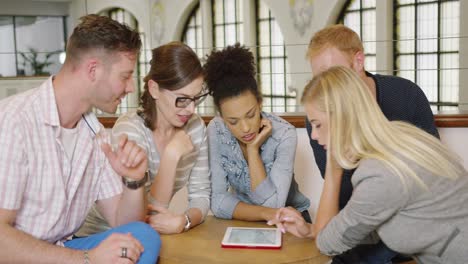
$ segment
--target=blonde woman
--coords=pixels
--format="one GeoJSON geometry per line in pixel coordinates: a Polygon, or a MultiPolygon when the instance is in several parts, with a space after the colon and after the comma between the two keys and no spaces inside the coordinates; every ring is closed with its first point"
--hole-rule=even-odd
{"type": "Polygon", "coordinates": [[[309,120],[314,128],[311,137],[319,142],[327,151],[327,171],[331,172],[336,169],[356,169],[352,179],[354,190],[350,200],[343,210],[339,211],[338,205],[341,176],[327,173],[315,224],[307,224],[294,209],[288,208],[279,209],[274,222],[285,232],[289,232],[300,237],[316,238],[317,247],[327,255],[339,254],[377,235],[391,249],[397,252],[411,255],[420,263],[465,263],[468,258],[466,247],[468,240],[468,175],[456,156],[452,153],[434,137],[413,125],[399,121],[389,122],[382,113],[365,84],[352,70],[340,66],[331,68],[317,76],[306,86],[302,99],[309,120]]]}

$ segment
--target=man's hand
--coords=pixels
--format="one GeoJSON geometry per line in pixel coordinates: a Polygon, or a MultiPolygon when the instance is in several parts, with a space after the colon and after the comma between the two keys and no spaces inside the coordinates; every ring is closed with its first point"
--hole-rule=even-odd
{"type": "Polygon", "coordinates": [[[114,151],[109,144],[105,143],[101,144],[101,148],[105,154],[115,172],[122,176],[126,177],[133,180],[139,180],[143,178],[148,167],[147,162],[147,156],[144,150],[138,146],[134,141],[128,140],[128,136],[124,134],[118,138],[118,143],[117,147],[114,151]]]}
{"type": "Polygon", "coordinates": [[[89,251],[89,257],[90,263],[107,263],[112,264],[119,263],[127,263],[129,264],[137,262],[144,249],[140,242],[130,234],[124,234],[114,233],[107,238],[103,241],[95,248],[89,251]],[[126,257],[121,256],[125,250],[126,257]]]}

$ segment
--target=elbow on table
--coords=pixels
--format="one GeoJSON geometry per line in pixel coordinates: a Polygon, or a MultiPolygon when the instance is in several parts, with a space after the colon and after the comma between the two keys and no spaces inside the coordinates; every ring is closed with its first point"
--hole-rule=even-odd
{"type": "Polygon", "coordinates": [[[228,220],[232,219],[232,215],[231,217],[229,216],[218,207],[216,206],[212,206],[211,209],[212,212],[215,217],[223,219],[227,219],[228,220]]]}

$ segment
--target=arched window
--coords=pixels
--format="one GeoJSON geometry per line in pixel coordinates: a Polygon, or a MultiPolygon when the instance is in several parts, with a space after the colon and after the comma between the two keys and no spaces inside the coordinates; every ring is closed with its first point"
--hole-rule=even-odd
{"type": "Polygon", "coordinates": [[[201,23],[202,23],[200,7],[199,2],[193,9],[185,26],[184,31],[182,35],[182,41],[192,48],[197,54],[199,58],[203,58],[204,54],[203,44],[202,31],[201,23]]]}
{"type": "Polygon", "coordinates": [[[337,22],[343,24],[352,29],[359,35],[363,43],[365,55],[365,69],[370,72],[376,72],[376,4],[376,0],[351,0],[346,3],[337,22]]]}
{"type": "MultiPolygon", "coordinates": [[[[252,1],[248,0],[200,0],[209,1],[210,14],[203,14],[200,8],[200,1],[194,8],[189,16],[181,38],[186,43],[200,55],[208,54],[212,48],[220,49],[238,42],[249,47],[256,57],[258,78],[258,83],[264,96],[263,110],[268,111],[281,112],[294,111],[296,106],[296,98],[295,91],[289,91],[288,86],[290,77],[287,73],[287,56],[283,36],[276,21],[267,5],[261,0],[252,1]],[[201,25],[201,15],[212,16],[212,25],[201,25]],[[202,33],[206,34],[212,40],[212,47],[202,42],[202,33]],[[245,11],[249,9],[249,14],[253,14],[253,17],[246,17],[245,11]],[[243,23],[248,18],[252,23],[243,23]],[[249,43],[243,43],[248,38],[249,43]]],[[[201,113],[209,113],[203,103],[197,110],[201,113]]]]}
{"type": "Polygon", "coordinates": [[[457,109],[459,92],[459,26],[460,6],[458,0],[447,0],[443,1],[431,0],[394,0],[394,21],[395,28],[394,37],[394,74],[415,81],[423,90],[434,109],[444,110],[449,109],[457,109]]]}

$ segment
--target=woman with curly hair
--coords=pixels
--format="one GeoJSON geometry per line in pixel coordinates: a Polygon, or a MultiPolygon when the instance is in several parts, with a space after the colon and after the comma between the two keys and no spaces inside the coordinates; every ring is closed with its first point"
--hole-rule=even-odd
{"type": "Polygon", "coordinates": [[[296,148],[297,136],[295,128],[284,120],[272,114],[262,112],[262,98],[255,79],[255,67],[253,54],[246,48],[237,44],[218,51],[214,51],[208,56],[205,66],[205,79],[219,114],[208,124],[208,135],[210,158],[210,166],[212,173],[212,212],[218,217],[228,219],[237,219],[251,221],[267,221],[273,218],[279,207],[290,206],[301,212],[304,217],[310,221],[308,210],[310,202],[299,190],[294,178],[293,168],[296,148]]]}
{"type": "MultiPolygon", "coordinates": [[[[197,56],[190,47],[180,42],[172,42],[153,49],[150,71],[144,79],[144,92],[141,98],[141,108],[136,112],[130,112],[123,115],[118,119],[112,131],[115,137],[124,133],[146,151],[148,159],[149,179],[146,185],[149,210],[147,221],[155,230],[163,234],[171,234],[184,232],[201,223],[209,210],[211,192],[206,129],[204,122],[194,111],[196,106],[206,97],[207,93],[204,88],[203,69],[197,56]],[[167,209],[174,194],[186,185],[188,190],[189,207],[185,213],[178,214],[167,209]]],[[[108,225],[96,210],[92,210],[81,230],[77,235],[81,236],[107,229],[108,225]]]]}

